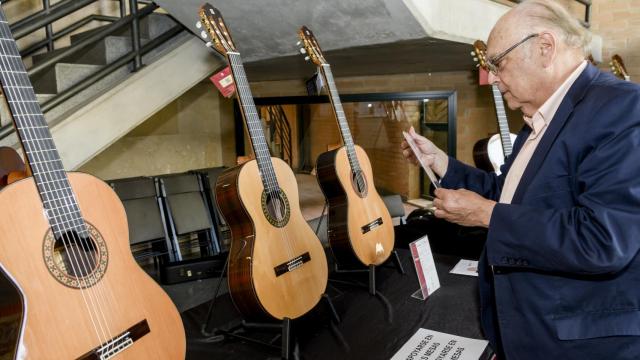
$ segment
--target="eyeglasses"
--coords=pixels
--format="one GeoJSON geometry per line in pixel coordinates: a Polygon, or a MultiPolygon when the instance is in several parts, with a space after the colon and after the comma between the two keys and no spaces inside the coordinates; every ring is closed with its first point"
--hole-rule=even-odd
{"type": "Polygon", "coordinates": [[[488,69],[493,75],[498,75],[499,69],[499,64],[504,58],[509,53],[516,48],[530,39],[540,35],[536,33],[537,34],[530,34],[520,41],[516,43],[501,53],[487,60],[486,63],[488,69]]]}

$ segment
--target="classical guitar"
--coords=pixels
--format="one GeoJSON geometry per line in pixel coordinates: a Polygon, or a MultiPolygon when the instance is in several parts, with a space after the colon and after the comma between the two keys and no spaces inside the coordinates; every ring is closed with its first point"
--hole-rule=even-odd
{"type": "Polygon", "coordinates": [[[271,156],[245,73],[240,54],[236,48],[220,12],[209,4],[204,4],[199,11],[201,20],[198,26],[203,27],[202,36],[209,40],[208,45],[224,56],[229,63],[236,86],[236,94],[255,155],[254,159],[227,170],[219,176],[215,186],[217,205],[230,228],[232,237],[229,258],[228,286],[231,297],[236,307],[248,319],[295,319],[305,314],[317,304],[324,293],[328,279],[328,267],[324,249],[319,240],[303,217],[300,210],[297,184],[293,172],[283,160],[271,156]]]}
{"type": "Polygon", "coordinates": [[[14,311],[0,311],[0,333],[12,332],[18,335],[14,344],[1,346],[0,358],[33,359],[185,359],[185,335],[180,316],[172,302],[156,283],[138,266],[130,252],[126,218],[123,206],[109,185],[90,175],[65,172],[61,159],[57,151],[4,14],[0,8],[0,82],[8,103],[15,128],[33,176],[10,184],[0,191],[0,208],[7,209],[0,218],[0,271],[4,283],[8,283],[18,291],[20,300],[19,306],[3,306],[14,311]],[[15,327],[15,319],[19,317],[19,325],[15,327]]]}
{"type": "MultiPolygon", "coordinates": [[[[493,171],[500,175],[500,167],[505,163],[505,158],[511,154],[512,150],[512,145],[515,140],[516,135],[510,132],[502,95],[497,84],[491,84],[492,88],[492,92],[498,123],[499,133],[487,138],[480,140],[474,145],[473,152],[474,161],[477,167],[487,171],[493,171]]],[[[477,40],[474,44],[474,50],[472,53],[479,66],[488,71],[486,65],[486,45],[482,40],[477,40]]]]}
{"type": "Polygon", "coordinates": [[[343,267],[378,265],[386,261],[394,247],[394,227],[388,210],[375,188],[371,164],[366,152],[360,147],[354,144],[329,64],[325,59],[315,36],[307,27],[303,26],[298,32],[302,46],[301,52],[308,54],[306,58],[314,63],[327,86],[329,98],[338,124],[344,145],[336,149],[320,154],[316,162],[318,182],[329,204],[328,226],[328,237],[331,248],[338,264],[343,267]]]}
{"type": "Polygon", "coordinates": [[[630,76],[629,76],[626,68],[622,59],[618,54],[613,54],[612,58],[610,63],[611,69],[614,75],[619,78],[626,81],[630,81],[630,76]]]}

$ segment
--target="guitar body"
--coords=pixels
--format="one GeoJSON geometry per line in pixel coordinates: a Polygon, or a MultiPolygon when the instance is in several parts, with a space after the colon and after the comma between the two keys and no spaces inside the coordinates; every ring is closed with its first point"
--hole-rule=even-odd
{"type": "Polygon", "coordinates": [[[50,225],[44,215],[42,202],[32,177],[16,182],[0,190],[0,207],[12,210],[4,212],[0,220],[0,264],[4,272],[19,290],[22,302],[21,340],[16,358],[43,359],[77,359],[103,344],[97,335],[85,302],[85,297],[92,299],[88,294],[100,294],[100,309],[105,319],[103,328],[107,339],[115,337],[145,319],[150,330],[114,357],[118,359],[185,359],[185,335],[179,313],[167,295],[135,262],[130,252],[126,216],[121,202],[110,187],[93,176],[79,173],[68,173],[68,177],[87,225],[93,227],[102,239],[97,245],[106,244],[107,264],[102,276],[95,285],[82,291],[65,284],[53,275],[44,259],[46,255],[45,244],[50,225]]]}
{"type": "Polygon", "coordinates": [[[361,195],[356,189],[350,164],[347,157],[347,152],[345,147],[323,153],[317,159],[317,175],[319,184],[329,204],[328,227],[328,237],[331,248],[336,260],[341,267],[350,268],[373,265],[379,265],[386,261],[394,247],[394,227],[388,210],[382,199],[375,189],[371,164],[364,150],[355,144],[355,152],[366,181],[367,189],[366,194],[361,195]],[[363,227],[377,220],[380,219],[381,223],[364,232],[363,227]]]}
{"type": "Polygon", "coordinates": [[[232,237],[229,255],[229,272],[228,279],[229,291],[235,305],[244,316],[251,319],[287,318],[294,319],[303,315],[310,310],[318,303],[325,291],[328,277],[328,268],[324,250],[318,238],[303,217],[299,207],[298,188],[294,174],[287,164],[279,158],[271,158],[279,187],[287,197],[289,213],[286,225],[279,227],[273,225],[265,215],[263,199],[264,188],[261,182],[256,160],[252,160],[223,172],[218,179],[216,185],[216,194],[217,204],[225,220],[230,225],[232,237]],[[275,269],[280,265],[286,264],[304,254],[309,254],[309,260],[291,270],[278,275],[275,269]]]}
{"type": "MultiPolygon", "coordinates": [[[[500,168],[505,162],[505,158],[502,144],[500,134],[494,134],[492,137],[480,140],[475,144],[473,149],[474,161],[477,167],[486,171],[492,172],[496,172],[497,175],[500,175],[500,168]]],[[[511,143],[514,143],[517,135],[510,133],[511,143]]]]}

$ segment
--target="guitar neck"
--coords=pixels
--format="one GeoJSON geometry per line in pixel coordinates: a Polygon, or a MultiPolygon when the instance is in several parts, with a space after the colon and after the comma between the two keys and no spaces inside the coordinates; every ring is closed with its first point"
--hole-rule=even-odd
{"type": "Polygon", "coordinates": [[[264,133],[261,120],[257,111],[243,65],[240,54],[236,52],[228,52],[226,55],[231,68],[234,80],[236,84],[236,91],[242,115],[246,124],[252,146],[260,172],[262,182],[264,187],[267,191],[279,189],[268,145],[264,133]]]}
{"type": "Polygon", "coordinates": [[[497,117],[501,141],[504,154],[505,157],[509,156],[512,151],[512,146],[510,132],[503,99],[502,95],[497,85],[493,83],[492,89],[497,117]]]}
{"type": "Polygon", "coordinates": [[[59,235],[71,230],[81,233],[86,231],[80,211],[66,174],[65,170],[38,102],[18,49],[3,11],[0,8],[0,82],[8,104],[18,136],[30,167],[51,227],[55,234],[59,235]]]}
{"type": "Polygon", "coordinates": [[[334,114],[337,120],[341,135],[346,149],[349,162],[353,171],[361,170],[356,156],[354,142],[350,130],[341,102],[329,64],[324,64],[320,66],[321,73],[327,85],[330,100],[334,114]]]}

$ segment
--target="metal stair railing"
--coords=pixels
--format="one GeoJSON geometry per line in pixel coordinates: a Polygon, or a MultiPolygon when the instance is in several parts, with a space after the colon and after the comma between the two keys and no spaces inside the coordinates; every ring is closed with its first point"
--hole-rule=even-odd
{"type": "MultiPolygon", "coordinates": [[[[106,21],[112,23],[92,34],[36,65],[29,68],[27,72],[30,77],[43,72],[53,66],[61,60],[78,53],[90,45],[98,42],[128,26],[131,27],[132,50],[119,58],[103,66],[99,70],[61,92],[44,101],[41,105],[41,110],[45,112],[64,102],[120,68],[130,63],[134,72],[140,69],[143,65],[141,60],[142,56],[170,39],[185,29],[178,21],[173,27],[141,46],[141,41],[139,27],[140,20],[154,12],[158,7],[155,3],[140,0],[140,3],[145,4],[144,8],[138,9],[138,0],[129,0],[130,12],[127,16],[125,0],[118,0],[120,7],[120,18],[94,14],[85,17],[55,32],[46,30],[46,38],[20,51],[23,57],[30,55],[46,46],[48,51],[54,50],[52,42],[93,21],[106,21]]],[[[52,23],[99,0],[64,0],[49,7],[50,0],[43,0],[43,9],[10,25],[13,36],[17,40],[41,29],[51,27],[52,23]]],[[[0,128],[0,139],[3,139],[15,131],[11,123],[0,128]]],[[[19,0],[9,0],[13,2],[19,0]]]]}
{"type": "Polygon", "coordinates": [[[291,166],[292,164],[292,159],[291,128],[284,111],[281,105],[272,105],[267,107],[267,112],[269,117],[269,121],[273,123],[275,130],[275,136],[279,139],[281,144],[280,151],[280,157],[284,160],[291,166]]]}

